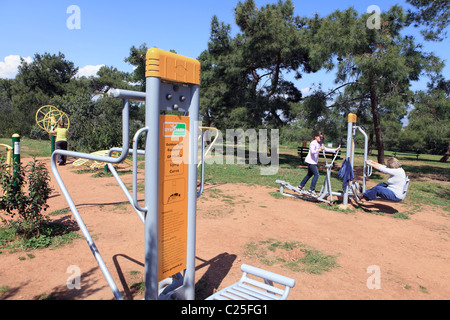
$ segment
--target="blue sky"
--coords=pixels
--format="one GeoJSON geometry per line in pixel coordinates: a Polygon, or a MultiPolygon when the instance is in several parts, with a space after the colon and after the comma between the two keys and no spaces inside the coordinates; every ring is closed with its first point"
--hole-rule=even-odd
{"type": "MultiPolygon", "coordinates": [[[[162,1],[150,0],[144,1],[130,0],[126,1],[108,0],[60,0],[56,1],[0,0],[0,28],[1,32],[0,59],[0,77],[14,77],[19,57],[23,57],[30,61],[34,54],[48,52],[53,54],[61,52],[86,74],[92,74],[102,65],[113,66],[122,71],[131,72],[133,67],[124,61],[133,45],[138,46],[144,43],[149,47],[155,46],[165,50],[175,49],[179,54],[195,58],[206,48],[210,33],[210,22],[214,13],[223,22],[231,24],[233,33],[240,32],[234,22],[234,10],[239,0],[172,0],[162,1]],[[66,10],[72,5],[76,5],[80,10],[80,29],[69,29],[66,22],[74,13],[66,10]]],[[[388,10],[392,4],[400,4],[407,8],[411,7],[403,0],[348,0],[344,1],[328,0],[294,0],[296,15],[311,16],[316,13],[324,16],[338,9],[345,9],[352,5],[359,13],[365,13],[370,5],[378,5],[382,11],[388,10]]],[[[423,43],[425,50],[433,52],[449,62],[443,73],[447,79],[450,72],[450,52],[449,39],[440,43],[425,42],[416,29],[410,28],[407,33],[416,35],[418,41],[423,43]]],[[[300,90],[322,82],[325,87],[332,84],[334,73],[319,73],[314,75],[306,74],[296,84],[300,90]]],[[[256,0],[258,7],[278,0],[256,0]]],[[[413,89],[425,89],[425,81],[414,84],[413,89]]]]}

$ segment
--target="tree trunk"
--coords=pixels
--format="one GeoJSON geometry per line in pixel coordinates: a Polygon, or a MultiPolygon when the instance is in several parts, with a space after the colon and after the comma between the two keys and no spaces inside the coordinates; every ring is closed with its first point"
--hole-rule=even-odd
{"type": "Polygon", "coordinates": [[[450,156],[450,145],[449,143],[447,151],[444,155],[439,161],[440,162],[446,162],[447,160],[450,156]]]}
{"type": "Polygon", "coordinates": [[[368,155],[372,156],[373,142],[373,133],[371,130],[368,135],[368,155]]]}
{"type": "Polygon", "coordinates": [[[377,159],[379,164],[384,164],[384,150],[382,134],[381,129],[381,124],[379,115],[378,104],[378,99],[374,82],[372,74],[370,77],[370,90],[371,110],[373,119],[374,129],[375,136],[378,153],[377,159]]]}

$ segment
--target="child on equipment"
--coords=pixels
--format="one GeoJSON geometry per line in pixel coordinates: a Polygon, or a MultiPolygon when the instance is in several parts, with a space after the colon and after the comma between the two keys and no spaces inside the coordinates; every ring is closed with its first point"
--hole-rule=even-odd
{"type": "Polygon", "coordinates": [[[313,177],[310,187],[309,194],[315,197],[318,197],[315,191],[315,187],[319,177],[319,172],[317,167],[319,155],[320,152],[324,150],[328,152],[336,153],[341,148],[331,149],[327,148],[323,145],[324,137],[322,131],[315,132],[314,138],[311,142],[309,147],[309,151],[307,156],[305,160],[308,164],[308,172],[299,185],[298,188],[300,191],[304,191],[304,187],[310,178],[313,177]]]}
{"type": "MultiPolygon", "coordinates": [[[[55,147],[57,149],[67,150],[67,137],[71,135],[65,127],[65,125],[63,121],[59,121],[58,124],[57,128],[55,130],[48,132],[51,134],[56,134],[55,147]]],[[[58,154],[57,157],[57,162],[58,162],[60,166],[65,165],[66,161],[66,156],[65,156],[58,154]]]]}
{"type": "Polygon", "coordinates": [[[371,160],[366,161],[367,165],[369,165],[382,172],[390,175],[386,183],[381,183],[377,185],[371,189],[363,193],[357,190],[357,195],[360,199],[364,199],[368,201],[377,199],[377,197],[388,200],[398,202],[404,200],[405,196],[406,196],[403,192],[404,187],[406,182],[406,174],[402,167],[401,169],[402,163],[398,159],[394,158],[389,158],[387,161],[387,165],[382,165],[378,163],[371,160]]]}

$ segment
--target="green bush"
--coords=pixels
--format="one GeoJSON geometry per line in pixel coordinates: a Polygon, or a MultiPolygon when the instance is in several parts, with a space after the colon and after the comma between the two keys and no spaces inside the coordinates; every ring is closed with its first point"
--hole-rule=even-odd
{"type": "Polygon", "coordinates": [[[52,191],[49,184],[50,178],[48,170],[45,164],[34,159],[25,166],[21,164],[17,166],[15,173],[11,174],[10,166],[2,162],[0,164],[0,176],[3,195],[0,200],[0,210],[2,210],[11,218],[8,222],[12,228],[16,230],[16,233],[21,235],[28,240],[33,237],[38,237],[48,218],[41,213],[48,208],[47,201],[52,191]]]}

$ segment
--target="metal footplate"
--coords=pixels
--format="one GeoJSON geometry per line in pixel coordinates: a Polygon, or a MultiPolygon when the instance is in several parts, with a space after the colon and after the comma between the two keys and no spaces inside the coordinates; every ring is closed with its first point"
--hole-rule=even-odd
{"type": "Polygon", "coordinates": [[[308,196],[310,197],[317,198],[317,195],[312,195],[309,191],[303,190],[301,190],[297,187],[293,186],[288,182],[281,180],[276,180],[275,182],[280,184],[280,193],[285,196],[295,197],[299,198],[304,199],[304,196],[308,196]],[[299,194],[297,194],[285,193],[284,190],[284,188],[286,188],[297,193],[299,194]]]}
{"type": "Polygon", "coordinates": [[[314,195],[309,192],[310,191],[301,190],[297,187],[292,186],[290,183],[282,180],[276,180],[275,182],[280,184],[280,194],[284,196],[299,198],[299,199],[311,201],[319,201],[324,202],[330,205],[333,205],[333,200],[332,195],[341,195],[338,193],[333,192],[331,196],[327,190],[327,186],[324,185],[319,193],[314,195]],[[295,193],[286,193],[284,188],[287,188],[295,193]]]}

